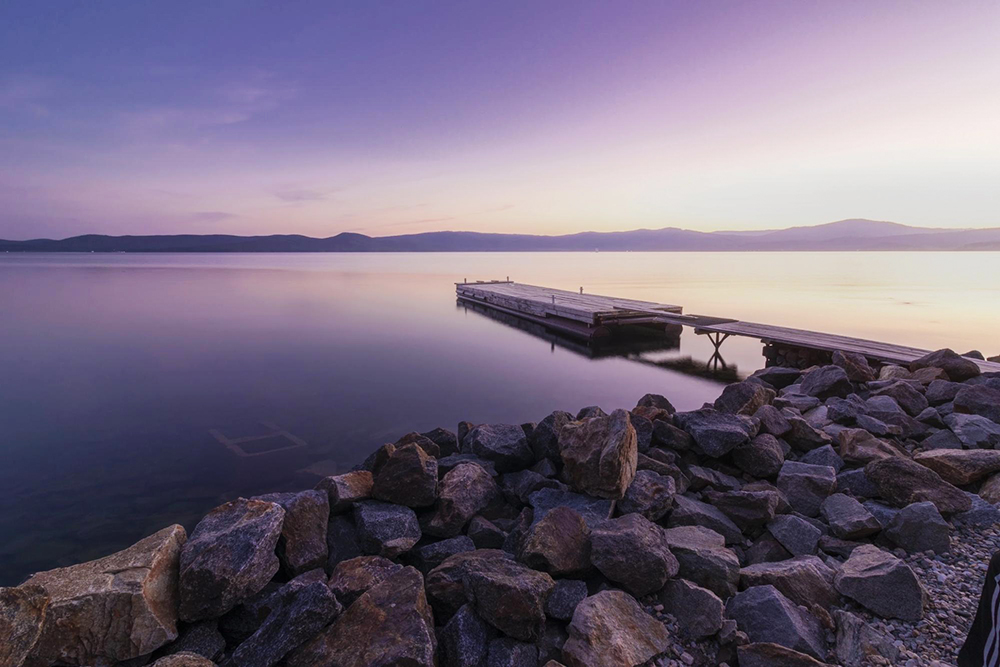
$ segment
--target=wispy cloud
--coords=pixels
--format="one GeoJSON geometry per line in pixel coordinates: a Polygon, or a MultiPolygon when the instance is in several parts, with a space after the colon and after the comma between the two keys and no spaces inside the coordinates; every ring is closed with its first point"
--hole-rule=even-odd
{"type": "Polygon", "coordinates": [[[293,202],[316,201],[326,200],[335,190],[296,189],[286,189],[273,192],[274,196],[283,201],[288,202],[293,202]]]}
{"type": "Polygon", "coordinates": [[[28,113],[38,116],[45,116],[49,115],[49,108],[42,103],[51,96],[53,89],[49,80],[34,76],[21,75],[0,79],[0,109],[18,112],[28,113]]]}
{"type": "Polygon", "coordinates": [[[239,217],[237,214],[221,211],[204,211],[192,213],[192,217],[197,221],[210,222],[217,222],[239,217]]]}

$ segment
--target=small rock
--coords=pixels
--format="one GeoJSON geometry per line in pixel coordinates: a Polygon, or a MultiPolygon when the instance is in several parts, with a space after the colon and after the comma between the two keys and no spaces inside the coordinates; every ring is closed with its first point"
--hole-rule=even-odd
{"type": "Polygon", "coordinates": [[[449,557],[455,554],[474,551],[477,547],[468,536],[460,535],[452,538],[429,543],[414,549],[408,556],[409,562],[425,575],[449,557]]]}
{"type": "Polygon", "coordinates": [[[790,553],[795,556],[815,554],[822,531],[801,517],[789,514],[777,516],[767,525],[768,531],[790,553]]]}
{"type": "Polygon", "coordinates": [[[679,566],[678,571],[681,577],[710,590],[724,600],[736,592],[740,569],[739,560],[733,552],[725,547],[725,540],[720,534],[702,526],[681,526],[666,529],[665,534],[668,545],[679,566]]]}
{"type": "Polygon", "coordinates": [[[591,532],[582,517],[572,509],[567,507],[555,507],[531,528],[520,550],[519,559],[533,569],[544,571],[557,576],[562,576],[585,573],[591,566],[591,532]]]}
{"type": "Polygon", "coordinates": [[[853,389],[850,379],[844,369],[834,365],[829,365],[817,368],[804,374],[800,387],[800,393],[818,398],[822,400],[835,396],[843,397],[848,395],[853,389]]]}
{"type": "Polygon", "coordinates": [[[354,502],[370,498],[372,493],[373,481],[372,473],[366,470],[347,472],[342,475],[327,477],[320,481],[315,488],[328,493],[330,510],[331,514],[342,512],[350,508],[354,502]]]}
{"type": "Polygon", "coordinates": [[[492,476],[480,466],[473,463],[460,463],[445,474],[440,484],[440,490],[434,512],[424,528],[428,534],[443,537],[452,537],[460,534],[472,517],[500,500],[500,492],[492,476]]]}
{"type": "Polygon", "coordinates": [[[529,467],[534,461],[534,455],[522,428],[517,425],[495,424],[479,425],[472,429],[463,443],[463,452],[471,453],[481,458],[494,463],[498,472],[511,472],[529,467]]]}
{"type": "Polygon", "coordinates": [[[940,554],[947,552],[950,548],[950,526],[942,517],[933,503],[925,501],[911,504],[899,511],[885,528],[885,535],[895,544],[910,553],[930,551],[940,554]]]}
{"type": "Polygon", "coordinates": [[[651,521],[657,521],[667,514],[673,505],[673,499],[676,488],[674,479],[648,470],[638,470],[632,482],[627,489],[623,498],[618,504],[619,512],[623,514],[636,513],[640,514],[651,521]]]}
{"type": "Polygon", "coordinates": [[[732,451],[732,458],[735,465],[745,472],[755,477],[762,478],[772,478],[777,475],[784,462],[784,452],[778,439],[769,433],[761,433],[751,440],[737,446],[732,451]]]}

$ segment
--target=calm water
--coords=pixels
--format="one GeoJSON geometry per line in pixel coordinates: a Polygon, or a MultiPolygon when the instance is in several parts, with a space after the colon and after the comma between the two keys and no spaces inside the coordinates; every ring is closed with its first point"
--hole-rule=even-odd
{"type": "MultiPolygon", "coordinates": [[[[29,572],[88,559],[125,546],[173,521],[191,528],[202,513],[232,496],[311,486],[318,475],[349,469],[378,445],[411,431],[454,427],[458,421],[536,422],[554,409],[631,407],[644,392],[663,393],[680,409],[694,409],[718,394],[720,383],[627,358],[592,358],[456,305],[452,283],[467,278],[497,278],[684,305],[686,312],[732,317],[873,338],[931,348],[945,346],[1000,355],[1000,255],[988,253],[728,254],[664,253],[533,254],[237,255],[0,255],[0,536],[0,584],[16,583],[29,572]],[[261,465],[232,453],[211,432],[228,439],[266,434],[280,429],[307,443],[261,465]]],[[[763,365],[760,342],[733,338],[723,346],[725,361],[744,375],[763,365]]],[[[703,364],[712,353],[708,341],[686,330],[677,350],[643,355],[653,361],[689,357],[703,364]]],[[[278,436],[246,447],[293,443],[278,436]]]]}

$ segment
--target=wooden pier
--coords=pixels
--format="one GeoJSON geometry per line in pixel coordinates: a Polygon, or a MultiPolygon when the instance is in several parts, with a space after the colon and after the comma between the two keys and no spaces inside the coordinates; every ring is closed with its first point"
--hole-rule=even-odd
{"type": "MultiPolygon", "coordinates": [[[[927,354],[928,350],[845,336],[743,321],[735,319],[684,314],[681,306],[587,294],[549,288],[517,283],[508,280],[455,283],[458,299],[480,304],[539,323],[566,334],[589,340],[601,339],[612,334],[617,327],[632,325],[659,331],[677,331],[680,326],[692,327],[696,334],[707,335],[718,352],[720,346],[730,336],[757,338],[768,347],[808,351],[823,355],[838,351],[858,353],[875,362],[905,365],[927,354]]],[[[1000,363],[973,359],[984,372],[1000,372],[1000,363]]]]}

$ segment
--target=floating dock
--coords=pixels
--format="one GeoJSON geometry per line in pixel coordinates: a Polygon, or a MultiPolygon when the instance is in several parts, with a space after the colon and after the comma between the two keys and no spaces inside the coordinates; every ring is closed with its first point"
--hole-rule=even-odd
{"type": "MultiPolygon", "coordinates": [[[[707,335],[718,353],[719,347],[730,336],[756,338],[766,345],[764,353],[770,363],[779,358],[785,363],[802,367],[824,362],[835,351],[858,353],[875,363],[905,365],[927,354],[928,350],[852,337],[742,321],[736,319],[684,314],[682,306],[587,294],[536,286],[504,280],[455,283],[459,300],[483,305],[542,325],[565,334],[592,341],[610,337],[621,326],[676,334],[684,326],[693,328],[696,334],[707,335]]],[[[984,372],[1000,372],[1000,363],[973,359],[984,372]]]]}

